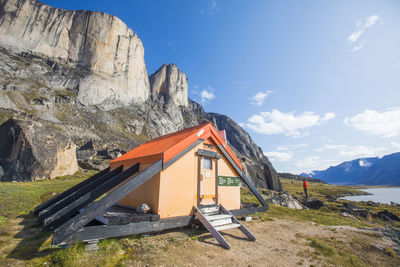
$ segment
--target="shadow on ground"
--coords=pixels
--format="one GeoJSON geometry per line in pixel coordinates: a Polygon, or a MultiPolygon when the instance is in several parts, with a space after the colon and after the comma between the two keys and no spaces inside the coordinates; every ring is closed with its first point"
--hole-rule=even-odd
{"type": "Polygon", "coordinates": [[[6,257],[20,260],[29,260],[38,257],[44,256],[54,251],[54,249],[46,249],[39,252],[40,247],[46,242],[51,235],[51,232],[42,232],[41,226],[36,223],[36,219],[31,212],[30,214],[26,215],[21,215],[16,218],[22,218],[22,221],[18,224],[24,226],[13,238],[17,239],[21,239],[15,248],[6,257]]]}

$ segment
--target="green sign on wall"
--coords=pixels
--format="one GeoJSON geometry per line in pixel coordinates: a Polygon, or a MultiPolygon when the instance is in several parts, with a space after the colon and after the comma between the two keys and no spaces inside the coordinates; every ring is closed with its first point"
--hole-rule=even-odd
{"type": "Polygon", "coordinates": [[[222,176],[218,176],[218,186],[242,186],[241,179],[240,177],[222,176]]]}

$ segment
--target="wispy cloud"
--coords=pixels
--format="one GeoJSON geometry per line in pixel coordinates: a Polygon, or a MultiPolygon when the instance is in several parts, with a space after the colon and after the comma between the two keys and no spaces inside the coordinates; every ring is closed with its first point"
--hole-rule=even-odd
{"type": "Polygon", "coordinates": [[[307,111],[299,114],[295,114],[294,112],[285,113],[275,109],[270,112],[262,112],[259,114],[254,115],[249,118],[247,123],[241,123],[241,126],[248,128],[258,133],[263,134],[269,135],[276,134],[283,134],[287,136],[298,137],[305,136],[309,134],[307,130],[308,128],[322,124],[335,117],[335,113],[330,112],[323,115],[318,115],[313,112],[307,111]]]}
{"type": "Polygon", "coordinates": [[[355,30],[349,35],[347,39],[349,43],[353,45],[352,51],[354,52],[359,50],[363,48],[365,43],[365,40],[361,43],[356,43],[360,38],[366,31],[369,27],[370,28],[376,24],[380,19],[379,15],[372,15],[368,17],[367,18],[358,20],[356,24],[356,30],[355,30]]]}
{"type": "Polygon", "coordinates": [[[347,145],[330,144],[314,150],[317,152],[320,152],[328,150],[333,150],[339,152],[339,155],[347,158],[348,159],[367,157],[382,156],[387,149],[383,147],[373,147],[362,145],[351,146],[347,145]]]}
{"type": "Polygon", "coordinates": [[[252,105],[261,106],[264,102],[264,101],[267,97],[273,93],[275,92],[269,90],[264,92],[259,92],[250,98],[251,102],[252,105]]]}
{"type": "Polygon", "coordinates": [[[275,151],[272,151],[268,152],[264,152],[264,155],[268,157],[272,162],[286,162],[291,160],[293,156],[293,153],[291,152],[285,152],[275,151]]]}
{"type": "Polygon", "coordinates": [[[202,105],[206,105],[207,104],[216,97],[213,92],[214,92],[214,88],[210,87],[212,86],[208,86],[199,93],[200,97],[200,102],[202,105]]]}
{"type": "Polygon", "coordinates": [[[395,70],[400,70],[400,60],[396,60],[394,67],[395,70]]]}
{"type": "Polygon", "coordinates": [[[391,145],[397,149],[399,149],[400,151],[400,143],[396,142],[391,142],[391,145]]]}
{"type": "Polygon", "coordinates": [[[205,9],[203,9],[199,12],[203,15],[213,15],[219,13],[221,10],[219,3],[215,0],[210,0],[208,3],[207,8],[205,9]]]}
{"type": "Polygon", "coordinates": [[[294,150],[301,148],[307,147],[308,145],[309,144],[302,143],[300,144],[293,144],[278,146],[275,148],[279,151],[283,151],[294,150]]]}
{"type": "Polygon", "coordinates": [[[364,132],[368,134],[380,136],[386,138],[398,136],[400,135],[400,107],[394,107],[379,111],[371,110],[367,109],[363,112],[350,117],[344,118],[344,123],[352,127],[357,130],[364,132]]]}
{"type": "Polygon", "coordinates": [[[309,156],[296,161],[294,164],[300,169],[304,171],[308,170],[308,171],[320,169],[325,169],[328,167],[333,165],[334,163],[334,161],[325,159],[320,156],[309,156]]]}

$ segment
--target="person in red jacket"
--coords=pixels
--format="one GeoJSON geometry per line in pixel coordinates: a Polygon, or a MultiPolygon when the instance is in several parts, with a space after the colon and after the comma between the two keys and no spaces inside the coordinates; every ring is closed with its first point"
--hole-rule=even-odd
{"type": "Polygon", "coordinates": [[[306,199],[308,199],[308,191],[307,193],[308,185],[306,179],[303,179],[303,186],[304,192],[306,196],[306,199]]]}

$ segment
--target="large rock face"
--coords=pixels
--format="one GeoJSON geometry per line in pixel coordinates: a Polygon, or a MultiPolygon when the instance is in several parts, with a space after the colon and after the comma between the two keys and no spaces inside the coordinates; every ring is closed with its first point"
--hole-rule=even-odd
{"type": "Polygon", "coordinates": [[[85,106],[94,105],[102,105],[105,109],[123,105],[127,106],[133,103],[141,103],[148,99],[150,92],[149,80],[144,60],[144,50],[141,40],[117,17],[105,13],[85,11],[68,11],[47,6],[39,2],[31,0],[0,0],[0,45],[18,52],[43,56],[72,67],[82,69],[81,74],[64,83],[54,84],[50,79],[43,85],[68,89],[74,89],[78,91],[77,100],[85,106]]]}
{"type": "Polygon", "coordinates": [[[151,92],[154,97],[162,95],[167,103],[171,102],[178,106],[188,106],[188,87],[187,78],[185,74],[179,70],[175,64],[171,64],[165,65],[158,69],[155,73],[150,76],[151,92]]]}
{"type": "Polygon", "coordinates": [[[0,123],[4,123],[0,128],[0,167],[1,181],[33,180],[71,173],[77,169],[77,155],[80,167],[97,169],[105,167],[115,153],[124,153],[150,139],[195,125],[206,120],[212,121],[219,130],[226,130],[229,143],[242,162],[246,172],[256,185],[280,191],[281,186],[274,168],[245,131],[227,116],[204,112],[202,106],[188,98],[188,88],[186,75],[175,64],[163,65],[149,79],[143,57],[144,50],[140,39],[117,18],[103,13],[83,11],[69,11],[53,8],[31,0],[0,0],[0,123]],[[6,121],[12,117],[19,118],[6,121]]]}
{"type": "Polygon", "coordinates": [[[0,126],[0,169],[0,181],[32,181],[40,179],[56,177],[75,173],[78,169],[76,154],[76,145],[67,138],[62,133],[52,130],[51,126],[29,120],[10,119],[0,126]]]}

